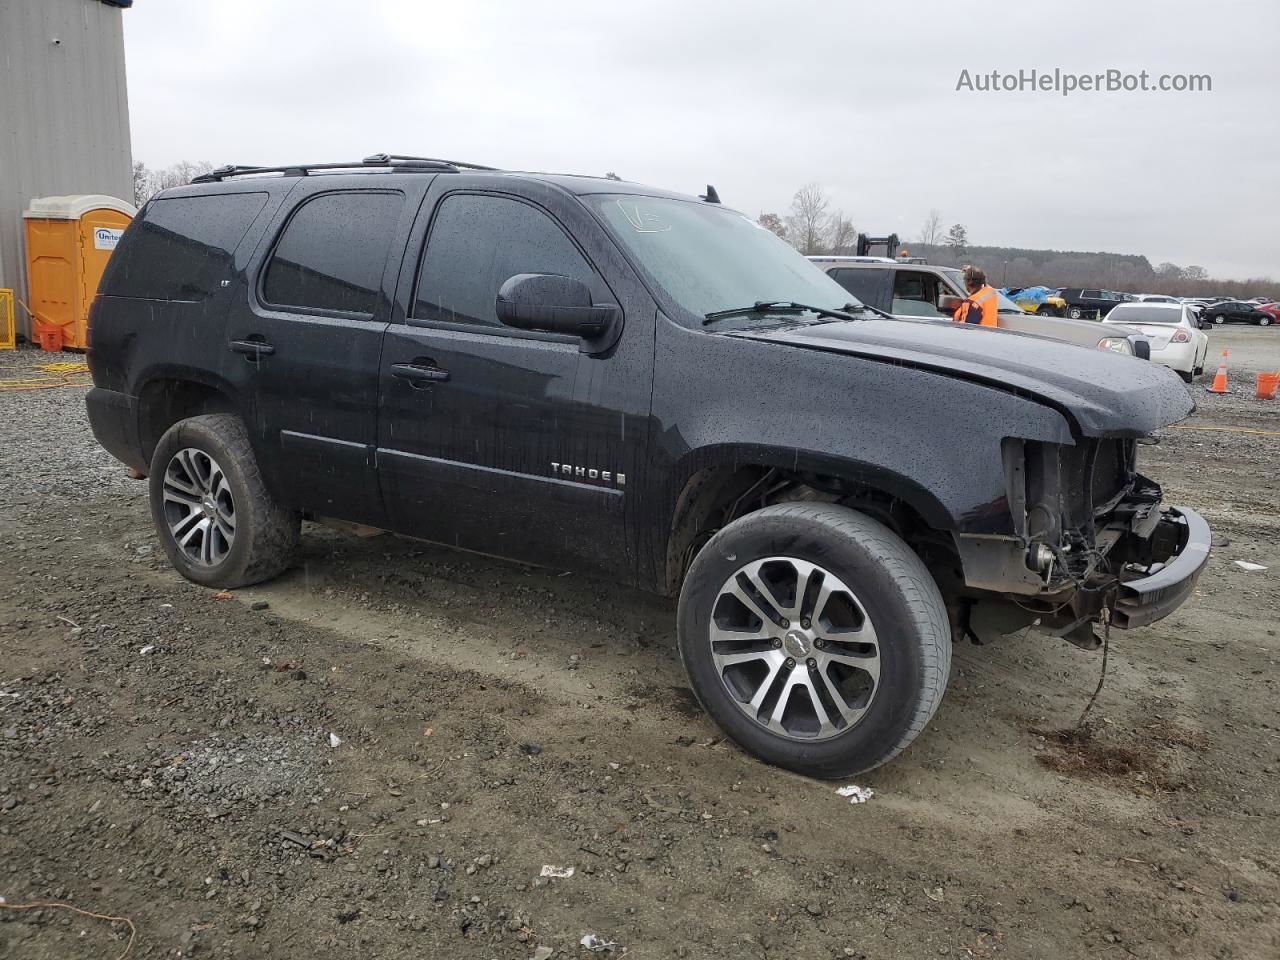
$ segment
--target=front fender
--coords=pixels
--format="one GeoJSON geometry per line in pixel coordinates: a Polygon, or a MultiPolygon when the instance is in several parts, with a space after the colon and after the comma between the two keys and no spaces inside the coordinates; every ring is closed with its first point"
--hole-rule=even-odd
{"type": "Polygon", "coordinates": [[[803,349],[740,337],[707,335],[662,324],[657,343],[653,409],[654,433],[643,515],[656,574],[680,496],[690,478],[706,466],[763,465],[848,478],[904,500],[936,530],[1007,535],[1013,532],[1000,444],[1006,436],[1072,445],[1071,428],[1062,413],[1024,394],[926,370],[837,353],[803,349]]]}

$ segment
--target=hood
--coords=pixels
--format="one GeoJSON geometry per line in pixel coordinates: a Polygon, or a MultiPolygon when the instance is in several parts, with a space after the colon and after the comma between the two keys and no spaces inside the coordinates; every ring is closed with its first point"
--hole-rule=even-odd
{"type": "Polygon", "coordinates": [[[1013,392],[1029,394],[1064,413],[1085,436],[1141,437],[1187,416],[1195,407],[1177,374],[1162,366],[1135,358],[1015,332],[947,322],[882,320],[832,322],[776,330],[734,331],[724,334],[799,348],[848,354],[869,360],[929,370],[1013,392]]]}

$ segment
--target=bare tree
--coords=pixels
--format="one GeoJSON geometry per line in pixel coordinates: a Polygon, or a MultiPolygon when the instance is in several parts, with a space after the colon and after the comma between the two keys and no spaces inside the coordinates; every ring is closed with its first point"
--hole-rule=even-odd
{"type": "Polygon", "coordinates": [[[1198,265],[1189,265],[1182,273],[1183,279],[1194,282],[1207,280],[1209,277],[1207,270],[1203,267],[1198,265]]]}
{"type": "Polygon", "coordinates": [[[854,253],[856,249],[857,232],[853,222],[844,215],[843,211],[838,210],[829,219],[828,248],[831,253],[840,255],[854,253]]]}
{"type": "Polygon", "coordinates": [[[209,173],[215,168],[210,161],[181,161],[171,166],[157,170],[149,170],[141,161],[134,164],[134,181],[135,203],[140,206],[152,197],[164,190],[189,184],[195,177],[209,173]]]}
{"type": "Polygon", "coordinates": [[[943,239],[942,217],[940,211],[935,208],[930,210],[921,232],[920,241],[924,245],[932,247],[940,245],[943,239]]]}
{"type": "Polygon", "coordinates": [[[829,201],[821,187],[816,183],[809,183],[798,190],[793,197],[789,214],[786,219],[789,241],[804,255],[812,255],[824,252],[822,242],[827,229],[829,201]]]}
{"type": "Polygon", "coordinates": [[[133,177],[134,205],[140,208],[150,196],[149,179],[150,173],[141,161],[133,163],[133,177]]]}
{"type": "Polygon", "coordinates": [[[787,239],[787,228],[781,217],[775,213],[763,212],[759,216],[757,222],[763,227],[783,239],[787,239]]]}
{"type": "Polygon", "coordinates": [[[605,179],[617,181],[621,181],[622,179],[615,171],[609,171],[604,174],[605,179]]]}

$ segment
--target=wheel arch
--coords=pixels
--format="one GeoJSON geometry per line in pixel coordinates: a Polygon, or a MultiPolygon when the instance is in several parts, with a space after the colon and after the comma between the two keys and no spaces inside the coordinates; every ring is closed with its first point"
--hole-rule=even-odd
{"type": "Polygon", "coordinates": [[[661,546],[658,589],[664,594],[675,596],[694,555],[718,528],[771,502],[813,499],[852,505],[901,533],[955,530],[956,522],[936,495],[918,482],[879,465],[816,452],[760,446],[723,446],[695,451],[677,465],[664,502],[660,527],[661,546]],[[771,493],[781,499],[768,500],[771,493]]]}
{"type": "Polygon", "coordinates": [[[226,382],[204,371],[191,368],[176,367],[153,370],[138,383],[138,439],[144,458],[149,463],[161,437],[175,422],[195,416],[214,413],[240,414],[233,392],[226,382]]]}

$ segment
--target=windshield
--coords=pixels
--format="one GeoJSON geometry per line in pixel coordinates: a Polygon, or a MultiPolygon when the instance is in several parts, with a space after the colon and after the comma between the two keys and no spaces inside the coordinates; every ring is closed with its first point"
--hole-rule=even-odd
{"type": "Polygon", "coordinates": [[[1176,324],[1182,320],[1182,310],[1178,308],[1163,307],[1154,305],[1148,306],[1133,304],[1122,304],[1112,310],[1106,319],[1127,323],[1153,323],[1176,324]]]}
{"type": "MultiPolygon", "coordinates": [[[[777,236],[736,211],[708,203],[630,195],[590,195],[582,199],[596,211],[653,282],[677,304],[700,321],[706,314],[751,306],[758,301],[796,301],[824,309],[838,309],[848,304],[860,305],[852,295],[777,236]]],[[[761,314],[746,314],[728,321],[729,326],[755,323],[761,314]]]]}
{"type": "MultiPolygon", "coordinates": [[[[1006,295],[997,290],[997,313],[1010,313],[1021,314],[1025,312],[1006,295]]],[[[964,284],[962,271],[955,269],[947,269],[943,271],[963,296],[966,292],[964,284]]]]}

